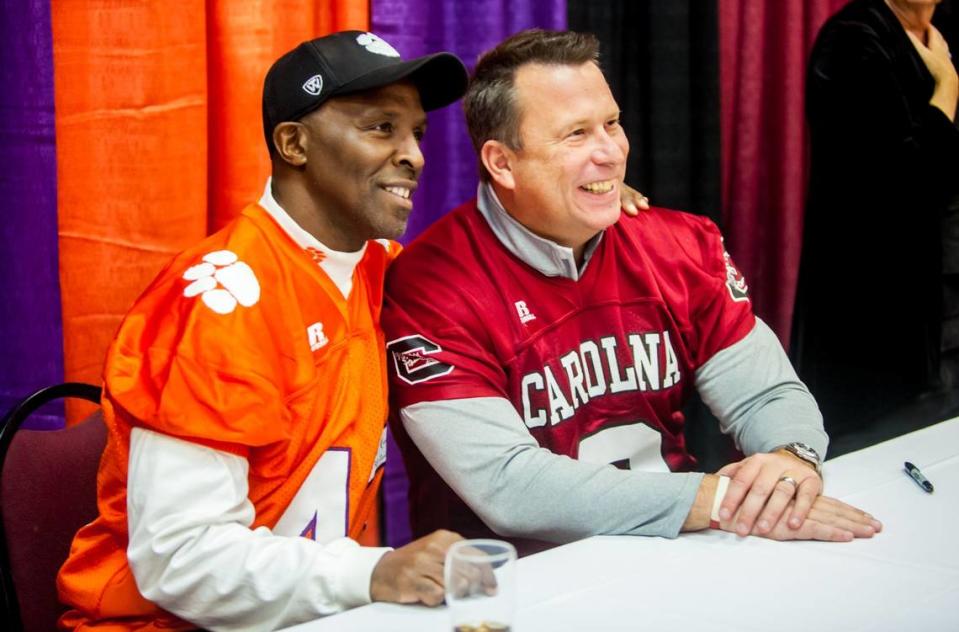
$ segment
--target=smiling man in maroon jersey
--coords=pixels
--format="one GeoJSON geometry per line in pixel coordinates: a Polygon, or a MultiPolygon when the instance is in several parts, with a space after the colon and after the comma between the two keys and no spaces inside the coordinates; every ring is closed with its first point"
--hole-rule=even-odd
{"type": "Polygon", "coordinates": [[[512,36],[480,59],[464,102],[468,125],[482,168],[478,197],[441,219],[399,257],[389,273],[383,324],[389,340],[393,427],[411,478],[411,513],[415,535],[445,526],[472,538],[493,533],[519,541],[522,551],[601,533],[668,536],[709,526],[771,538],[843,541],[874,535],[882,526],[866,513],[823,495],[819,463],[828,443],[816,403],[795,374],[773,332],[753,315],[745,282],[725,251],[717,228],[707,219],[659,208],[621,222],[620,195],[629,147],[619,121],[619,109],[598,65],[598,44],[592,35],[531,31],[512,36]],[[682,407],[695,388],[749,457],[712,475],[699,473],[684,444],[682,407]]]}

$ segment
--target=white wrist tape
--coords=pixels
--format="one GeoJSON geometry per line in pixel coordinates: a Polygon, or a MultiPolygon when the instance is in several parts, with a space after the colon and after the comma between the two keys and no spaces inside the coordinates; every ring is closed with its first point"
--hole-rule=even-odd
{"type": "Polygon", "coordinates": [[[710,528],[715,529],[720,529],[720,521],[719,512],[721,504],[727,492],[730,478],[726,476],[720,476],[718,481],[710,515],[710,528]]]}

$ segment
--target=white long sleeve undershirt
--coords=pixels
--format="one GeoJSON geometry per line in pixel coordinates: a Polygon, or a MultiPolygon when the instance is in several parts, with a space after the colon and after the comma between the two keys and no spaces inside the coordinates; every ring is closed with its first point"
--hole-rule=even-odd
{"type": "Polygon", "coordinates": [[[180,618],[210,630],[270,630],[303,622],[370,602],[370,579],[374,568],[388,548],[361,547],[355,541],[345,537],[323,544],[301,537],[280,536],[263,527],[250,530],[256,513],[248,497],[248,462],[242,457],[137,427],[131,432],[127,504],[129,527],[128,561],[140,592],[146,598],[180,618]]]}

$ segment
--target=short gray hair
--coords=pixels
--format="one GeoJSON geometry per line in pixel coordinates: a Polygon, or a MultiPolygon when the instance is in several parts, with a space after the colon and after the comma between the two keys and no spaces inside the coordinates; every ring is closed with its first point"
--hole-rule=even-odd
{"type": "MultiPolygon", "coordinates": [[[[599,42],[593,34],[568,31],[550,31],[539,29],[529,29],[511,36],[479,58],[463,102],[468,130],[477,156],[487,140],[498,140],[511,149],[521,149],[521,140],[519,134],[520,113],[516,102],[515,77],[518,69],[529,62],[547,65],[579,65],[590,62],[599,64],[599,42]]],[[[485,182],[490,181],[490,175],[480,159],[480,178],[485,182]]]]}

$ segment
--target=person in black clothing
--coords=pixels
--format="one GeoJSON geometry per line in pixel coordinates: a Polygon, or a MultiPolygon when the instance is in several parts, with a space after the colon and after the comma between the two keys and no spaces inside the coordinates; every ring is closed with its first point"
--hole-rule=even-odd
{"type": "Polygon", "coordinates": [[[959,82],[944,39],[930,22],[938,0],[855,0],[827,21],[816,40],[808,68],[806,106],[811,135],[811,178],[806,214],[793,335],[793,354],[799,373],[819,402],[830,435],[856,430],[874,418],[910,402],[924,392],[941,386],[939,375],[943,292],[942,218],[959,191],[959,132],[954,123],[959,82]]]}

